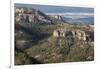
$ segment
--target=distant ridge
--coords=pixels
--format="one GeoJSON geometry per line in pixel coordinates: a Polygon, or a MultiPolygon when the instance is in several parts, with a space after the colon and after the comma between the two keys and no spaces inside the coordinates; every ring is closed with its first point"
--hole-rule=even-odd
{"type": "Polygon", "coordinates": [[[23,4],[15,3],[15,6],[18,7],[22,7],[33,8],[41,10],[41,11],[47,13],[45,12],[55,12],[56,9],[56,12],[64,12],[62,11],[66,12],[70,12],[74,10],[74,12],[87,12],[94,13],[94,9],[93,8],[89,8],[85,7],[87,8],[83,7],[77,7],[63,6],[56,6],[48,5],[44,5],[30,4],[23,4]],[[50,10],[51,8],[52,10],[52,11],[50,10]],[[78,10],[75,10],[76,9],[78,10]],[[54,10],[55,11],[53,11],[53,10],[54,10]]]}
{"type": "Polygon", "coordinates": [[[79,23],[86,24],[94,24],[94,8],[80,7],[75,7],[63,6],[59,6],[47,5],[43,5],[31,4],[27,4],[15,3],[15,7],[21,7],[30,8],[34,9],[39,10],[45,14],[48,15],[52,16],[50,15],[55,15],[53,16],[57,15],[62,16],[60,17],[64,18],[65,21],[71,23],[69,22],[73,23],[75,23],[79,24],[77,23],[81,24],[79,23]]]}

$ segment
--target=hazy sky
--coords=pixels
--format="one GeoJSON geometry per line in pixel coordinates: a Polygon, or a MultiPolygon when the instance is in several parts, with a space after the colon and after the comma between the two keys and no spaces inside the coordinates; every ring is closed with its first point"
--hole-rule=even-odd
{"type": "Polygon", "coordinates": [[[95,6],[95,0],[14,0],[14,3],[20,3],[33,4],[39,4],[50,5],[54,5],[67,6],[75,6],[80,7],[78,6],[83,7],[90,7],[94,8],[95,6]]]}

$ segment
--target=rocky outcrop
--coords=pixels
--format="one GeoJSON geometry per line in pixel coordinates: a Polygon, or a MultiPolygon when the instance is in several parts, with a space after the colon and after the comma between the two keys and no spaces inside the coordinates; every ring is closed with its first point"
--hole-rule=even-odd
{"type": "Polygon", "coordinates": [[[75,32],[75,36],[80,40],[84,40],[85,42],[86,38],[86,34],[85,31],[80,30],[76,30],[75,32]]]}
{"type": "Polygon", "coordinates": [[[67,30],[63,29],[57,29],[56,31],[55,29],[53,33],[54,37],[63,37],[72,36],[73,35],[72,31],[67,30]]]}
{"type": "Polygon", "coordinates": [[[15,13],[24,13],[25,9],[24,11],[24,8],[15,8],[15,13]]]}
{"type": "Polygon", "coordinates": [[[65,22],[61,16],[59,15],[51,15],[49,16],[53,24],[54,23],[64,23],[65,22]]]}
{"type": "Polygon", "coordinates": [[[57,15],[47,15],[38,10],[31,8],[25,8],[21,7],[23,8],[15,7],[15,22],[18,23],[26,22],[29,23],[38,23],[42,24],[40,23],[53,24],[60,23],[64,23],[64,21],[61,16],[57,15]]]}
{"type": "Polygon", "coordinates": [[[90,31],[86,31],[78,30],[72,30],[60,29],[56,29],[58,30],[54,30],[53,35],[55,37],[66,37],[70,36],[74,38],[76,38],[80,40],[85,40],[83,41],[90,40],[88,39],[94,40],[94,32],[90,31]]]}
{"type": "Polygon", "coordinates": [[[24,22],[31,23],[46,23],[44,22],[48,23],[52,23],[51,22],[50,18],[38,10],[34,9],[26,8],[15,8],[15,22],[18,23],[24,22]]]}

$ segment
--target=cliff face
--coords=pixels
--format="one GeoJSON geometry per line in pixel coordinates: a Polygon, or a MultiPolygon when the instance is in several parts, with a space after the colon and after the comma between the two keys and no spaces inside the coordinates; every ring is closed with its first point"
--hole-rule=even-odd
{"type": "Polygon", "coordinates": [[[52,22],[48,19],[47,18],[45,14],[44,14],[38,10],[27,8],[16,8],[15,13],[15,21],[20,23],[21,22],[35,23],[40,23],[45,22],[50,23],[52,22]]]}
{"type": "Polygon", "coordinates": [[[15,22],[18,23],[25,22],[29,23],[33,23],[37,24],[35,23],[43,24],[41,23],[51,24],[60,23],[64,23],[63,18],[62,20],[61,16],[56,15],[50,16],[46,15],[40,11],[35,9],[27,8],[21,8],[15,7],[15,22]]]}
{"type": "Polygon", "coordinates": [[[94,41],[94,37],[92,36],[94,36],[94,32],[92,31],[86,31],[78,30],[74,30],[60,29],[56,29],[58,30],[54,30],[53,35],[55,37],[65,37],[63,38],[71,37],[75,39],[76,38],[80,40],[82,40],[86,41],[90,40],[94,41]]]}

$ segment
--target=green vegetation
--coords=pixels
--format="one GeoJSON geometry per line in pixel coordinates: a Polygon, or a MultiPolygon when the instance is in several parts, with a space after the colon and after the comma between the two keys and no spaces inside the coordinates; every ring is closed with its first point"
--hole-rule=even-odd
{"type": "Polygon", "coordinates": [[[39,10],[31,8],[20,7],[16,7],[15,5],[15,65],[35,64],[55,63],[68,62],[86,61],[90,61],[94,60],[94,44],[93,46],[94,40],[94,35],[93,27],[89,25],[78,24],[66,23],[67,21],[62,18],[62,16],[58,15],[47,15],[39,10]]]}
{"type": "MultiPolygon", "coordinates": [[[[53,37],[53,35],[52,35],[54,30],[59,28],[74,29],[78,29],[87,30],[80,25],[75,25],[63,24],[47,25],[35,25],[35,24],[31,27],[32,28],[27,28],[26,26],[22,26],[24,27],[25,30],[23,36],[19,36],[18,38],[18,35],[15,37],[16,39],[15,43],[16,42],[19,40],[23,39],[29,41],[29,45],[26,46],[29,46],[24,49],[18,48],[18,44],[14,45],[16,46],[15,51],[15,63],[16,65],[29,64],[40,64],[51,63],[70,62],[83,61],[87,61],[94,60],[94,54],[93,49],[94,49],[92,45],[91,47],[91,42],[89,41],[78,40],[77,38],[74,39],[70,37],[64,37],[66,38],[60,37],[53,37]],[[26,31],[28,29],[28,31],[30,30],[31,33],[29,34],[30,33],[26,31]],[[33,41],[30,41],[31,40],[33,41]]],[[[22,30],[23,29],[23,28],[19,29],[22,30]]]]}

